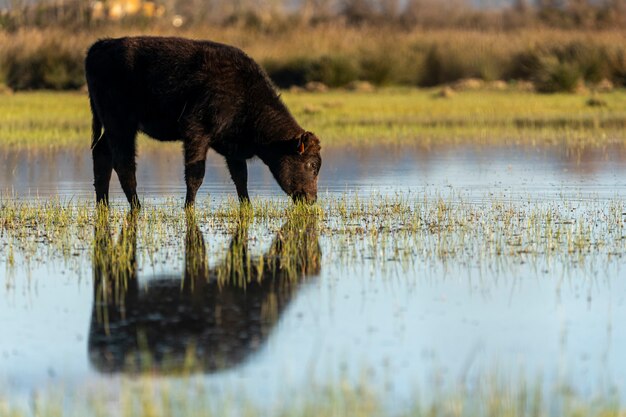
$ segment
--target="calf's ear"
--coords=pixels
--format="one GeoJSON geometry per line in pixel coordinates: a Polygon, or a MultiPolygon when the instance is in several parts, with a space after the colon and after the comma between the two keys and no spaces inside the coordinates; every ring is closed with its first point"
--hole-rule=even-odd
{"type": "Polygon", "coordinates": [[[303,154],[310,141],[313,134],[309,131],[305,132],[297,138],[297,152],[301,155],[303,154]]]}

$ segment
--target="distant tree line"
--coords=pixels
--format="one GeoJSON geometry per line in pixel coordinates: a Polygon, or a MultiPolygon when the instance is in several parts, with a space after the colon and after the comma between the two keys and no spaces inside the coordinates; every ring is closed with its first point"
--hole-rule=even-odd
{"type": "Polygon", "coordinates": [[[325,86],[353,88],[355,83],[366,82],[374,86],[399,85],[426,87],[450,85],[469,80],[500,86],[504,84],[542,92],[601,90],[626,87],[626,0],[519,0],[501,9],[480,9],[471,7],[463,0],[312,0],[201,0],[43,0],[33,4],[31,0],[11,0],[11,6],[0,12],[0,90],[75,89],[84,87],[83,60],[88,47],[96,38],[141,33],[155,35],[173,35],[214,40],[240,46],[263,66],[280,88],[309,88],[317,83],[325,86]]]}
{"type": "Polygon", "coordinates": [[[392,25],[402,29],[427,28],[509,29],[544,26],[571,29],[599,29],[624,27],[626,23],[626,0],[516,0],[509,6],[496,9],[480,9],[470,6],[467,0],[302,0],[295,2],[291,0],[42,0],[35,2],[25,0],[9,0],[8,6],[0,12],[0,28],[10,30],[25,26],[36,27],[65,26],[86,27],[111,24],[141,25],[154,24],[194,26],[208,24],[246,27],[251,29],[280,30],[286,26],[324,24],[329,22],[350,25],[392,25]],[[163,13],[146,12],[163,9],[163,13]],[[102,13],[115,9],[116,13],[102,13]]]}

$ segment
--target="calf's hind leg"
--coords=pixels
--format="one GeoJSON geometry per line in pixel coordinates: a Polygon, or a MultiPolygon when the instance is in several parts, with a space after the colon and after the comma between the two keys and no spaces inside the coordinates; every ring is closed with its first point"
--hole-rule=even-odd
{"type": "Polygon", "coordinates": [[[189,207],[194,205],[197,191],[202,184],[205,173],[206,156],[209,147],[207,138],[203,138],[195,141],[185,141],[184,149],[185,165],[185,178],[187,190],[186,193],[185,206],[189,207]]]}
{"type": "Polygon", "coordinates": [[[106,135],[98,141],[92,151],[94,179],[94,184],[96,195],[96,203],[101,204],[108,205],[110,179],[113,167],[112,155],[106,135]]]}

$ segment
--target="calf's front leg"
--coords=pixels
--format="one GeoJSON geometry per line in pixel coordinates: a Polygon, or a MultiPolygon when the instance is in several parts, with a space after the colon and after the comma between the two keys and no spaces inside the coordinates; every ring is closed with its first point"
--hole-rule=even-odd
{"type": "Polygon", "coordinates": [[[245,159],[240,159],[226,158],[227,165],[232,179],[234,181],[240,202],[249,202],[249,197],[247,187],[247,167],[245,159]]]}
{"type": "Polygon", "coordinates": [[[194,206],[196,194],[203,181],[205,170],[206,157],[208,149],[208,141],[204,140],[194,141],[186,142],[184,151],[185,159],[185,178],[187,189],[186,193],[185,206],[188,207],[194,206]]]}

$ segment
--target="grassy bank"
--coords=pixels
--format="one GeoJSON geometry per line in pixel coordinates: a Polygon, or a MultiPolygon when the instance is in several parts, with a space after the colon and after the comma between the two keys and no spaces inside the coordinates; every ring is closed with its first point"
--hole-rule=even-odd
{"type": "Polygon", "coordinates": [[[287,25],[279,30],[267,31],[236,27],[208,26],[177,30],[173,28],[102,28],[87,32],[69,33],[59,29],[25,29],[12,33],[0,32],[0,80],[14,90],[33,89],[74,89],[84,85],[83,60],[87,47],[98,38],[141,34],[154,35],[172,35],[220,41],[241,47],[264,66],[278,85],[284,87],[318,81],[333,87],[342,86],[356,80],[368,81],[376,85],[434,86],[466,78],[478,78],[486,81],[501,80],[524,80],[532,82],[537,90],[547,92],[576,90],[583,82],[592,86],[604,81],[617,86],[626,86],[626,46],[623,41],[624,32],[618,29],[605,31],[528,28],[514,31],[486,31],[455,29],[427,30],[405,30],[375,26],[354,27],[335,24],[316,26],[287,25]]]}
{"type": "MultiPolygon", "coordinates": [[[[505,91],[471,90],[452,92],[442,98],[440,89],[383,89],[376,92],[348,92],[339,90],[323,93],[284,93],[283,98],[301,125],[319,134],[324,149],[340,146],[364,146],[387,144],[425,146],[469,143],[473,144],[498,145],[522,144],[527,145],[602,146],[615,143],[622,144],[626,139],[626,92],[622,91],[595,95],[593,100],[601,105],[590,105],[590,95],[576,95],[566,94],[542,95],[517,91],[513,88],[505,91]]],[[[32,149],[89,149],[91,119],[86,93],[66,93],[34,92],[1,96],[0,104],[0,148],[14,147],[32,149]]],[[[141,140],[139,147],[154,146],[167,146],[151,140],[141,140]]]]}

